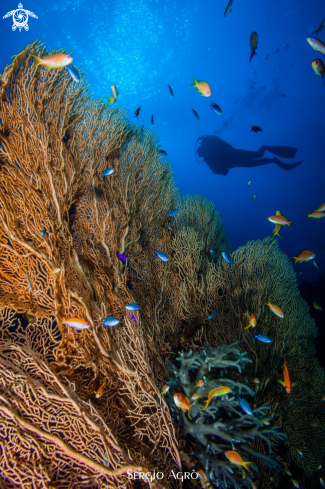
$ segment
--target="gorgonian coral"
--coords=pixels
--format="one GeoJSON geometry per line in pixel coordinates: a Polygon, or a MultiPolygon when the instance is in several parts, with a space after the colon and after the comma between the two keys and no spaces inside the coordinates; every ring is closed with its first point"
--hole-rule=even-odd
{"type": "MultiPolygon", "coordinates": [[[[246,352],[241,353],[234,343],[230,345],[224,345],[214,348],[209,345],[201,353],[189,351],[187,354],[181,353],[175,362],[167,364],[172,377],[167,383],[170,387],[166,395],[166,400],[177,423],[180,428],[180,437],[187,437],[195,443],[194,456],[198,461],[201,469],[204,469],[208,480],[216,487],[251,487],[253,476],[248,474],[229,460],[224,454],[229,451],[236,451],[242,459],[247,461],[247,455],[258,458],[271,469],[282,469],[277,460],[272,456],[272,445],[286,437],[279,432],[277,427],[270,426],[269,408],[262,405],[251,410],[244,397],[254,398],[255,392],[245,384],[235,380],[232,375],[233,371],[243,372],[251,361],[247,356],[246,352]],[[183,392],[193,405],[189,414],[176,406],[174,396],[183,392]],[[223,386],[231,391],[227,394],[215,397],[208,402],[203,399],[209,399],[210,391],[223,386]],[[257,438],[264,442],[269,454],[263,453],[256,450],[251,446],[251,442],[257,438]]],[[[257,466],[252,467],[257,471],[257,466]]]]}

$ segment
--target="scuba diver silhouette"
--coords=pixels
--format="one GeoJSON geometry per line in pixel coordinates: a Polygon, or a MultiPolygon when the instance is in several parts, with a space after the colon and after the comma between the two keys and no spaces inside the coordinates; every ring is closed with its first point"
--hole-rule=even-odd
{"type": "Polygon", "coordinates": [[[274,163],[284,170],[292,170],[301,164],[303,160],[293,164],[288,164],[281,162],[276,156],[279,156],[285,158],[294,158],[296,154],[297,148],[282,146],[272,146],[264,145],[257,151],[252,151],[237,149],[217,136],[200,136],[197,140],[195,148],[195,155],[198,162],[197,155],[204,160],[214,174],[227,175],[230,169],[238,167],[249,168],[274,163]],[[275,155],[273,158],[263,158],[265,151],[268,151],[275,155]],[[197,148],[198,142],[201,145],[197,148]]]}

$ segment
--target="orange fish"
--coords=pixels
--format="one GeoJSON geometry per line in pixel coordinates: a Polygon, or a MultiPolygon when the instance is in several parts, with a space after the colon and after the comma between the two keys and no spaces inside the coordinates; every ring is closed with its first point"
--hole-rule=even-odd
{"type": "Polygon", "coordinates": [[[198,82],[193,76],[193,83],[189,86],[196,88],[196,89],[202,96],[207,97],[211,96],[211,90],[207,82],[206,82],[202,80],[198,80],[198,82]]]}
{"type": "Polygon", "coordinates": [[[317,211],[324,212],[325,210],[325,204],[322,204],[322,205],[318,207],[315,211],[317,211]]]}
{"type": "Polygon", "coordinates": [[[204,380],[200,380],[196,383],[195,387],[202,387],[204,384],[204,380]]]}
{"type": "Polygon", "coordinates": [[[268,306],[269,306],[270,310],[279,317],[282,318],[284,318],[284,314],[280,307],[277,306],[273,304],[268,301],[268,303],[264,303],[268,306]]]}
{"type": "Polygon", "coordinates": [[[174,396],[174,401],[177,407],[183,411],[184,412],[188,411],[188,416],[191,420],[190,411],[191,407],[194,406],[194,402],[193,404],[190,404],[190,402],[188,398],[182,393],[175,393],[174,396]]]}
{"type": "Polygon", "coordinates": [[[199,399],[200,398],[202,398],[202,396],[197,393],[195,393],[191,396],[191,400],[192,399],[195,401],[199,399]]]}
{"type": "Polygon", "coordinates": [[[286,360],[284,360],[284,381],[283,381],[280,379],[278,379],[278,382],[286,388],[287,393],[290,393],[292,389],[296,384],[297,386],[297,382],[296,382],[292,384],[288,369],[286,364],[286,360]]]}
{"type": "Polygon", "coordinates": [[[241,457],[239,453],[235,451],[231,450],[230,451],[226,451],[225,454],[229,461],[233,464],[244,467],[246,470],[252,474],[252,473],[249,468],[249,465],[253,464],[253,462],[244,462],[241,457]]]}
{"type": "Polygon", "coordinates": [[[288,226],[291,228],[292,221],[288,221],[288,219],[283,216],[279,215],[272,215],[267,218],[270,222],[284,226],[288,226]]]}
{"type": "Polygon", "coordinates": [[[56,268],[52,269],[49,273],[50,275],[54,275],[60,273],[61,269],[62,268],[56,268]]]}
{"type": "Polygon", "coordinates": [[[310,218],[319,219],[325,216],[325,213],[321,211],[317,210],[309,214],[306,214],[308,218],[310,218]]]}
{"type": "Polygon", "coordinates": [[[107,377],[105,377],[103,382],[102,384],[97,391],[94,391],[94,395],[95,394],[97,399],[98,399],[102,396],[104,389],[106,383],[107,377]]]}
{"type": "Polygon", "coordinates": [[[255,328],[257,324],[257,322],[256,315],[252,313],[250,317],[247,313],[244,313],[244,317],[245,315],[248,319],[248,325],[243,329],[247,329],[251,327],[255,328]]]}
{"type": "Polygon", "coordinates": [[[225,395],[229,393],[230,392],[230,388],[226,386],[220,386],[210,391],[208,395],[208,400],[204,401],[205,403],[206,401],[206,406],[200,410],[206,410],[209,405],[209,404],[214,397],[217,397],[225,395]]]}
{"type": "Polygon", "coordinates": [[[34,55],[31,56],[35,59],[34,60],[36,66],[42,65],[47,69],[58,68],[62,68],[72,63],[73,59],[70,55],[63,53],[57,53],[59,54],[50,55],[43,58],[40,58],[34,55]]]}
{"type": "Polygon", "coordinates": [[[72,327],[78,330],[85,329],[90,327],[89,323],[88,323],[83,319],[77,318],[73,317],[75,318],[67,318],[62,320],[63,323],[66,324],[67,327],[72,327]]]}
{"type": "Polygon", "coordinates": [[[259,384],[260,384],[260,380],[258,378],[254,378],[253,381],[254,383],[259,384]]]}
{"type": "Polygon", "coordinates": [[[295,260],[295,265],[298,261],[299,263],[303,262],[307,262],[315,258],[316,256],[317,255],[313,252],[308,250],[306,250],[301,253],[300,253],[298,257],[293,257],[295,260]]]}

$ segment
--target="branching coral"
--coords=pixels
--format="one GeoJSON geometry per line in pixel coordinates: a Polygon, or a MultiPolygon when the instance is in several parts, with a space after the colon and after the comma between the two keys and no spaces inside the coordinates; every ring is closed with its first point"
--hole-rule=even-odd
{"type": "Polygon", "coordinates": [[[272,442],[286,438],[283,434],[278,432],[276,427],[264,427],[262,420],[269,408],[264,406],[253,409],[252,415],[244,413],[239,404],[240,396],[254,396],[255,392],[246,385],[232,379],[231,374],[235,368],[240,373],[246,370],[246,365],[251,362],[246,353],[240,353],[235,343],[228,346],[224,345],[217,348],[207,347],[200,353],[191,351],[186,354],[181,353],[176,364],[168,364],[168,368],[171,373],[171,378],[167,383],[170,387],[166,397],[169,406],[180,427],[182,438],[189,434],[191,439],[195,440],[195,451],[194,456],[198,459],[208,478],[217,487],[251,487],[251,477],[244,476],[241,470],[229,461],[224,455],[227,450],[235,450],[245,459],[247,453],[261,459],[271,469],[281,469],[280,464],[271,456],[254,450],[250,445],[251,441],[258,438],[264,442],[271,454],[272,452],[272,442]],[[201,396],[190,410],[192,420],[181,410],[176,407],[173,396],[177,392],[182,392],[193,402],[192,396],[196,393],[201,396]],[[225,386],[230,388],[230,393],[221,397],[213,397],[208,406],[205,410],[202,398],[208,398],[208,393],[218,386],[225,386]],[[198,386],[198,382],[204,380],[204,385],[198,386]]]}

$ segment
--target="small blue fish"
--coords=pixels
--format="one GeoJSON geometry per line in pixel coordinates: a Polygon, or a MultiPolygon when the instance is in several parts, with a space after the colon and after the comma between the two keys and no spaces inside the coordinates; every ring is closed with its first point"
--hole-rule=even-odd
{"type": "Polygon", "coordinates": [[[131,303],[125,306],[126,309],[132,311],[137,311],[141,308],[140,307],[137,303],[133,302],[134,303],[131,303]]]}
{"type": "Polygon", "coordinates": [[[261,334],[253,334],[252,336],[258,341],[264,343],[271,343],[272,341],[267,335],[261,334]]]}
{"type": "Polygon", "coordinates": [[[102,174],[102,176],[107,176],[111,175],[114,171],[115,170],[111,168],[107,168],[107,170],[106,168],[102,174]]]}
{"type": "Polygon", "coordinates": [[[249,404],[245,399],[239,398],[240,404],[241,407],[243,411],[247,414],[251,416],[253,416],[253,414],[251,408],[249,404]]]}
{"type": "Polygon", "coordinates": [[[102,322],[105,327],[112,327],[116,325],[121,322],[116,318],[114,317],[106,317],[102,322]]]}
{"type": "Polygon", "coordinates": [[[218,313],[220,311],[213,311],[208,317],[209,320],[214,318],[218,313]]]}
{"type": "Polygon", "coordinates": [[[167,226],[168,230],[171,230],[171,226],[169,225],[167,226]]]}
{"type": "Polygon", "coordinates": [[[211,249],[209,250],[211,254],[215,254],[216,253],[214,249],[211,249]]]}
{"type": "Polygon", "coordinates": [[[117,255],[117,257],[121,259],[121,260],[125,262],[127,261],[127,257],[124,255],[118,252],[117,255]]]}
{"type": "Polygon", "coordinates": [[[156,251],[157,256],[163,261],[167,262],[169,259],[166,253],[165,253],[161,251],[156,251]]]}
{"type": "Polygon", "coordinates": [[[137,320],[133,314],[132,313],[131,317],[134,322],[137,323],[137,320]]]}
{"type": "Polygon", "coordinates": [[[222,252],[222,256],[227,263],[231,265],[235,264],[234,263],[232,259],[224,252],[222,252]]]}
{"type": "Polygon", "coordinates": [[[170,211],[166,214],[166,217],[171,217],[175,216],[178,212],[178,209],[174,209],[170,211]]]}
{"type": "Polygon", "coordinates": [[[46,229],[43,229],[40,233],[41,237],[44,237],[46,233],[46,229]]]}
{"type": "Polygon", "coordinates": [[[320,478],[320,482],[323,487],[325,487],[325,483],[324,479],[320,478]]]}
{"type": "Polygon", "coordinates": [[[313,264],[320,273],[320,268],[318,262],[314,261],[313,260],[313,264]]]}
{"type": "Polygon", "coordinates": [[[71,64],[67,66],[66,65],[66,70],[72,79],[77,83],[79,83],[80,79],[80,76],[78,72],[75,67],[71,64]]]}

